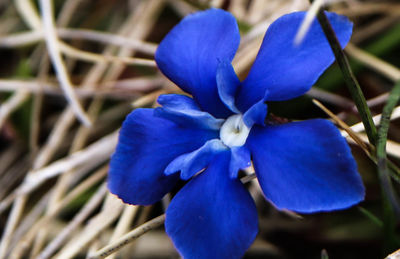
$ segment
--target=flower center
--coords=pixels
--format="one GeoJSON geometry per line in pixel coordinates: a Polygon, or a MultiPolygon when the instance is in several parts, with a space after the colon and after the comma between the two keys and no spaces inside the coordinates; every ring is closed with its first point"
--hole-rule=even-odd
{"type": "Polygon", "coordinates": [[[250,131],[250,129],[244,124],[243,119],[241,114],[235,114],[226,119],[220,130],[220,138],[224,144],[230,147],[236,146],[240,146],[244,145],[246,141],[250,131]]]}

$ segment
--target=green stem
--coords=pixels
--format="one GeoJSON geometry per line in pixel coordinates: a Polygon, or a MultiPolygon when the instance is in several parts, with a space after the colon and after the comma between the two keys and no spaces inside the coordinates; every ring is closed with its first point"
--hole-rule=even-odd
{"type": "Polygon", "coordinates": [[[394,108],[400,99],[400,80],[395,85],[390,94],[386,104],[384,107],[378,131],[378,138],[376,148],[376,152],[378,168],[379,176],[382,188],[385,195],[388,200],[391,204],[393,208],[396,215],[400,215],[400,211],[395,193],[394,193],[391,181],[388,170],[388,164],[387,159],[386,146],[388,131],[390,123],[390,118],[394,108]]]}
{"type": "Polygon", "coordinates": [[[357,81],[354,75],[351,70],[348,60],[345,55],[333,29],[328,20],[323,10],[320,10],[317,15],[318,20],[326,36],[341,70],[346,84],[354,101],[356,105],[360,115],[366,131],[369,141],[372,145],[376,145],[377,135],[377,131],[372,119],[371,113],[367,104],[365,98],[357,81]]]}
{"type": "Polygon", "coordinates": [[[382,228],[383,226],[383,222],[377,217],[369,211],[366,209],[362,207],[358,207],[359,211],[363,214],[374,223],[379,227],[382,228]]]}
{"type": "Polygon", "coordinates": [[[389,97],[382,113],[380,124],[378,130],[378,138],[376,148],[376,153],[379,177],[381,185],[383,197],[383,210],[384,222],[385,242],[386,250],[390,251],[397,247],[399,241],[395,232],[395,227],[399,219],[400,211],[398,200],[392,185],[391,179],[389,175],[387,154],[386,149],[387,136],[390,123],[390,118],[394,108],[400,99],[400,81],[398,81],[390,93],[389,97]]]}

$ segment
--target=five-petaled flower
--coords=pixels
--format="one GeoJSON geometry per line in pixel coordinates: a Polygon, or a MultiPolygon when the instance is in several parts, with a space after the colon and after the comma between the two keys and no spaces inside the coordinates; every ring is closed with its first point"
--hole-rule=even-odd
{"type": "MultiPolygon", "coordinates": [[[[335,126],[327,120],[318,119],[275,125],[265,123],[267,112],[266,102],[287,100],[304,94],[334,60],[334,56],[318,22],[314,21],[301,46],[293,45],[294,37],[306,13],[298,12],[282,16],[269,27],[257,57],[246,79],[242,82],[237,78],[231,63],[240,41],[237,23],[232,15],[222,10],[213,9],[189,15],[171,30],[158,47],[155,57],[158,67],[168,78],[194,97],[174,94],[160,96],[158,100],[161,107],[154,109],[135,109],[126,119],[121,129],[118,146],[111,160],[108,184],[110,191],[129,204],[149,205],[158,201],[175,186],[180,179],[189,181],[173,198],[166,212],[166,231],[183,258],[240,258],[252,243],[258,231],[258,220],[255,204],[248,192],[238,178],[238,171],[249,166],[252,159],[259,184],[266,198],[279,209],[286,209],[302,213],[337,210],[349,207],[361,201],[364,195],[364,188],[348,145],[335,126]]],[[[351,36],[352,24],[347,18],[333,13],[326,13],[342,46],[346,45],[351,36]]]]}

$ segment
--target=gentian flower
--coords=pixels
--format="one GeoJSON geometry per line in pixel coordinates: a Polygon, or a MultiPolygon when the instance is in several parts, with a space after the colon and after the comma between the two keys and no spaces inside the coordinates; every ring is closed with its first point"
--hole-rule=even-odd
{"type": "MultiPolygon", "coordinates": [[[[364,188],[349,147],[335,126],[327,120],[318,119],[275,125],[266,124],[267,106],[265,102],[287,100],[304,94],[334,60],[334,56],[317,20],[313,23],[302,44],[296,47],[293,42],[296,33],[305,15],[303,11],[282,16],[270,25],[255,61],[246,79],[242,83],[237,77],[231,63],[240,41],[238,26],[233,16],[226,11],[215,9],[190,14],[171,30],[159,45],[155,57],[158,67],[173,82],[194,98],[177,94],[161,95],[157,102],[162,106],[154,109],[136,109],[124,120],[116,150],[111,160],[108,184],[110,191],[126,203],[148,205],[158,201],[175,186],[180,179],[188,182],[173,198],[166,212],[166,231],[183,258],[240,258],[255,239],[258,231],[258,218],[254,202],[246,189],[238,178],[238,171],[249,166],[253,162],[257,178],[266,199],[279,209],[286,209],[301,213],[329,211],[347,208],[361,201],[364,196],[364,188]]],[[[346,45],[351,36],[352,24],[347,18],[333,13],[326,13],[342,46],[346,45]]]]}

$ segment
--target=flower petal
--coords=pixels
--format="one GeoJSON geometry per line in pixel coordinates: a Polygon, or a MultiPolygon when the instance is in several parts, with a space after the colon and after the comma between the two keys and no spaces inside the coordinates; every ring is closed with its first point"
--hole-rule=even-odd
{"type": "Polygon", "coordinates": [[[238,27],[235,18],[228,12],[218,9],[211,9],[209,10],[195,13],[186,17],[176,26],[170,31],[160,44],[155,55],[155,59],[159,68],[169,79],[175,83],[183,90],[193,95],[195,100],[198,102],[201,108],[219,118],[228,116],[230,112],[225,106],[219,98],[216,83],[216,75],[218,60],[226,59],[230,61],[232,60],[239,44],[240,38],[238,27]]]}
{"type": "Polygon", "coordinates": [[[241,146],[237,147],[231,147],[231,158],[229,166],[229,174],[231,178],[236,178],[239,170],[244,169],[250,166],[251,165],[251,161],[250,152],[246,146],[241,146]]]}
{"type": "Polygon", "coordinates": [[[265,98],[264,98],[259,101],[253,105],[245,112],[243,116],[243,120],[247,127],[251,128],[254,124],[257,124],[263,126],[265,125],[265,120],[267,116],[267,112],[268,110],[267,105],[265,102],[265,98]]]}
{"type": "Polygon", "coordinates": [[[201,110],[197,105],[194,100],[189,97],[182,95],[175,94],[171,95],[162,95],[158,98],[158,102],[164,107],[159,107],[155,109],[154,114],[156,116],[164,118],[174,122],[184,127],[190,127],[197,128],[214,130],[218,130],[222,125],[224,121],[223,119],[216,119],[210,114],[201,110]]]}
{"type": "Polygon", "coordinates": [[[237,113],[241,112],[236,108],[235,104],[235,100],[236,92],[240,85],[240,81],[236,74],[233,67],[229,61],[225,60],[219,62],[216,78],[219,96],[223,102],[232,112],[237,113]]]}
{"type": "Polygon", "coordinates": [[[173,159],[182,154],[195,150],[203,145],[207,140],[218,137],[218,131],[213,131],[180,127],[174,123],[165,119],[153,116],[154,109],[137,109],[128,115],[123,124],[120,132],[119,141],[116,150],[111,159],[108,182],[109,189],[126,203],[133,204],[148,205],[156,202],[162,198],[165,194],[171,190],[179,179],[179,175],[166,176],[163,172],[166,167],[173,159]]]}
{"type": "Polygon", "coordinates": [[[176,248],[184,258],[199,259],[215,258],[224,259],[230,259],[241,258],[247,249],[252,243],[256,236],[258,231],[258,218],[256,208],[254,202],[246,189],[238,179],[230,179],[228,171],[230,157],[229,152],[225,152],[217,157],[209,166],[205,171],[197,176],[181,189],[173,199],[166,212],[166,220],[165,225],[167,234],[170,236],[176,248]]]}
{"type": "Polygon", "coordinates": [[[179,94],[163,94],[158,97],[157,102],[162,106],[165,108],[175,109],[180,110],[196,110],[201,111],[201,110],[198,106],[198,105],[193,99],[188,96],[183,95],[179,94]]]}
{"type": "Polygon", "coordinates": [[[188,180],[201,170],[205,168],[215,157],[219,153],[220,153],[229,149],[218,139],[213,139],[206,142],[203,146],[196,150],[190,153],[184,154],[178,157],[171,162],[166,168],[164,173],[167,175],[171,175],[181,170],[181,179],[188,180]]]}
{"type": "Polygon", "coordinates": [[[363,200],[364,194],[364,188],[349,147],[335,126],[327,120],[318,119],[272,126],[262,127],[254,126],[248,140],[248,146],[251,151],[254,165],[258,180],[266,197],[280,209],[287,209],[304,213],[309,213],[321,211],[328,211],[347,208],[363,200]]]}
{"type": "MultiPolygon", "coordinates": [[[[278,101],[290,99],[301,95],[308,91],[315,82],[324,71],[334,60],[334,56],[329,44],[317,20],[314,20],[301,45],[294,45],[294,38],[306,14],[305,12],[297,12],[282,16],[269,26],[256,59],[238,95],[240,98],[237,105],[241,110],[246,109],[261,99],[265,94],[266,90],[269,90],[268,97],[268,101],[278,101]]],[[[345,47],[351,36],[352,30],[352,23],[344,16],[326,12],[330,22],[342,47],[345,47]]]]}

